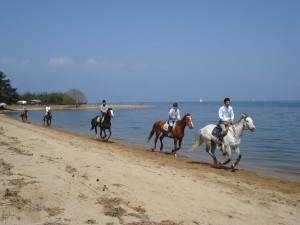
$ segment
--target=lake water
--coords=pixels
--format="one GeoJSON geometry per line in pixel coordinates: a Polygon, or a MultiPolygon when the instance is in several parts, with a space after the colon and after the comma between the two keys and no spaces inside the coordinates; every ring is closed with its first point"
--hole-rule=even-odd
{"type": "MultiPolygon", "coordinates": [[[[247,130],[244,131],[240,147],[242,155],[241,161],[237,168],[250,170],[284,178],[300,180],[300,137],[299,133],[300,123],[300,101],[275,101],[273,102],[263,101],[231,102],[231,103],[235,113],[235,120],[239,119],[243,113],[247,113],[253,120],[257,130],[253,133],[247,130]]],[[[168,112],[172,105],[172,102],[149,102],[145,103],[136,103],[150,105],[153,107],[147,108],[121,109],[114,109],[115,117],[112,121],[112,138],[117,141],[124,142],[128,144],[142,146],[150,149],[153,144],[154,136],[148,144],[146,140],[155,121],[168,118],[168,112]]],[[[218,108],[223,105],[223,102],[204,102],[201,103],[197,102],[179,102],[179,108],[182,116],[187,112],[191,113],[194,125],[194,129],[186,128],[181,150],[178,153],[178,155],[208,162],[212,162],[212,160],[205,151],[203,144],[195,153],[188,153],[187,150],[193,145],[197,131],[201,128],[208,124],[216,124],[218,120],[218,108]]],[[[64,111],[53,111],[53,117],[52,126],[54,127],[78,132],[85,135],[93,136],[95,131],[90,131],[91,125],[90,121],[95,116],[99,114],[99,110],[66,110],[64,111]]],[[[29,121],[31,121],[42,124],[43,111],[30,111],[29,121]]],[[[173,140],[165,137],[164,142],[164,151],[170,152],[173,145],[173,140]]],[[[225,159],[217,149],[217,158],[223,161],[225,159]]],[[[235,160],[237,155],[233,151],[231,160],[235,160]]],[[[12,112],[13,116],[18,116],[20,112],[12,112]]]]}

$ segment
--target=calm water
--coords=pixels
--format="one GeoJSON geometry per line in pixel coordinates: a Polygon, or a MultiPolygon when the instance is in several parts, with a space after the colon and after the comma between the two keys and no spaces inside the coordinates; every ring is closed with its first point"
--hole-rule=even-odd
{"type": "MultiPolygon", "coordinates": [[[[286,178],[300,180],[300,137],[299,133],[300,121],[300,101],[292,102],[232,102],[231,103],[235,113],[235,120],[238,120],[245,111],[253,120],[256,127],[256,131],[252,133],[248,130],[244,130],[242,142],[240,148],[243,155],[238,168],[252,170],[286,178]]],[[[135,145],[144,146],[150,149],[153,143],[153,137],[147,145],[146,140],[154,122],[163,119],[167,119],[169,109],[173,103],[161,103],[153,102],[144,104],[152,105],[154,107],[139,109],[114,109],[115,117],[112,121],[112,138],[135,145]]],[[[211,159],[205,151],[203,145],[194,153],[188,153],[187,149],[191,147],[194,142],[195,135],[200,128],[211,123],[215,124],[218,120],[217,112],[223,102],[179,102],[179,107],[182,117],[185,112],[190,112],[192,116],[194,125],[194,129],[186,128],[182,146],[179,155],[204,161],[211,162],[211,159]]],[[[52,126],[58,128],[75,131],[87,135],[94,136],[94,131],[90,131],[90,119],[99,114],[99,110],[75,110],[73,111],[53,111],[53,119],[52,126]]],[[[42,119],[43,113],[40,111],[30,111],[29,121],[37,122],[42,124],[42,119]]],[[[174,142],[168,138],[164,138],[164,150],[170,152],[174,142]]],[[[224,160],[225,159],[218,150],[217,155],[218,159],[224,160]]],[[[234,161],[237,155],[233,151],[232,158],[234,161]]],[[[19,112],[14,112],[13,115],[18,116],[19,112]]]]}

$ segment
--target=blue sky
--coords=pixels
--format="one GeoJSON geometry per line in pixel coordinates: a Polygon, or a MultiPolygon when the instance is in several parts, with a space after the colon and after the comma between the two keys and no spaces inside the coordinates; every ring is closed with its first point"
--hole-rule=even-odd
{"type": "Polygon", "coordinates": [[[253,0],[249,1],[237,0],[226,1],[176,0],[134,0],[107,1],[95,0],[41,0],[0,0],[0,70],[4,72],[11,81],[11,85],[21,94],[27,91],[34,92],[65,92],[72,88],[77,88],[83,92],[91,104],[105,99],[109,102],[183,101],[213,100],[222,101],[224,97],[230,97],[232,101],[245,100],[300,100],[300,0],[253,0]]]}

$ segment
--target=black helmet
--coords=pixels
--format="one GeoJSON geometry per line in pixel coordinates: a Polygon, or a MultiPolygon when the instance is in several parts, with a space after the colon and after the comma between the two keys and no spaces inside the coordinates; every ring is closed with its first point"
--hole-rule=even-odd
{"type": "Polygon", "coordinates": [[[178,107],[178,103],[176,102],[174,102],[173,105],[173,107],[178,107]]]}
{"type": "Polygon", "coordinates": [[[102,103],[106,103],[106,100],[103,100],[102,103]]]}

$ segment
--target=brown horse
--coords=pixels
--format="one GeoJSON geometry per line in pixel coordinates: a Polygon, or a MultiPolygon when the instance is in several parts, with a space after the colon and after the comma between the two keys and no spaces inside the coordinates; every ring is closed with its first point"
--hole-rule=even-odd
{"type": "Polygon", "coordinates": [[[23,122],[27,122],[27,121],[29,114],[28,110],[24,110],[26,111],[22,111],[20,115],[20,117],[21,117],[23,122]]]}
{"type": "Polygon", "coordinates": [[[153,127],[147,140],[148,143],[152,137],[155,132],[156,136],[154,141],[154,145],[152,149],[153,152],[156,148],[156,144],[159,136],[162,132],[162,134],[160,137],[160,141],[161,145],[160,150],[161,152],[163,148],[163,144],[162,140],[166,137],[173,138],[174,140],[174,148],[172,151],[176,157],[176,153],[181,147],[182,140],[184,136],[184,131],[186,126],[187,126],[191,129],[193,128],[193,124],[191,115],[190,113],[186,113],[182,119],[176,122],[172,131],[172,135],[168,137],[168,130],[167,125],[168,127],[168,122],[165,120],[158,121],[154,123],[153,127]],[[179,143],[178,149],[177,146],[177,140],[179,143]]]}
{"type": "Polygon", "coordinates": [[[47,126],[49,126],[50,128],[52,117],[52,113],[50,112],[48,112],[44,114],[44,119],[43,117],[44,125],[44,127],[47,120],[47,126]]]}

